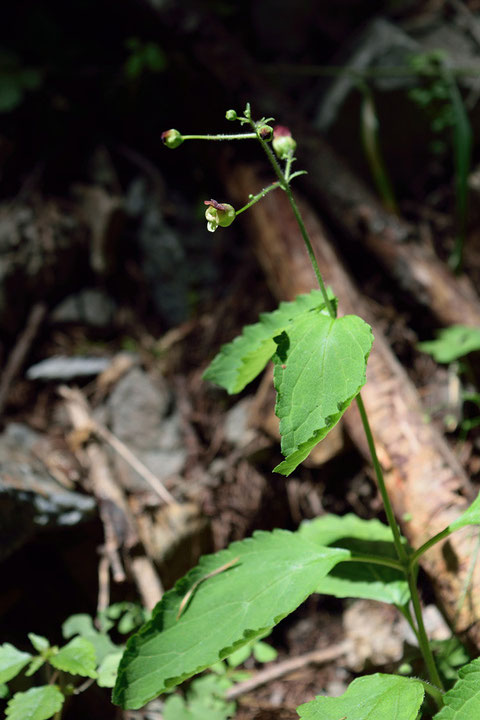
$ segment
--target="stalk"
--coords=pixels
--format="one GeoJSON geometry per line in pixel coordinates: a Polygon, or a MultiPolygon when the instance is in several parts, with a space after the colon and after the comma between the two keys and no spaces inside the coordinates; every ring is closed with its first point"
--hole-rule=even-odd
{"type": "MultiPolygon", "coordinates": [[[[416,633],[422,654],[432,683],[443,691],[443,686],[439,675],[425,629],[416,581],[416,568],[402,542],[399,529],[387,490],[382,469],[379,462],[373,436],[361,395],[359,393],[356,399],[374,468],[388,523],[391,529],[399,562],[387,560],[381,564],[387,564],[403,571],[407,576],[417,628],[416,633]]],[[[284,173],[270,147],[260,135],[257,130],[254,122],[250,120],[251,127],[257,132],[257,136],[277,176],[280,186],[286,193],[293,211],[303,239],[327,309],[332,319],[336,317],[334,307],[328,296],[321,272],[304,222],[290,187],[290,172],[292,160],[291,154],[286,163],[286,172],[284,173]]],[[[379,562],[379,558],[365,556],[354,559],[361,562],[379,562]]],[[[432,693],[435,697],[436,702],[440,705],[442,700],[433,688],[432,693]]],[[[413,557],[417,558],[422,553],[417,552],[413,557]]],[[[420,551],[428,548],[424,547],[420,551]]]]}

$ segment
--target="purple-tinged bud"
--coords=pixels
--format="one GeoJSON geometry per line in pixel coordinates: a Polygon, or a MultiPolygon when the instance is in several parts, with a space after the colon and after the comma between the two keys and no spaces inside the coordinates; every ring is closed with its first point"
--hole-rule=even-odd
{"type": "Polygon", "coordinates": [[[219,203],[215,200],[211,199],[203,202],[208,206],[205,215],[207,222],[207,228],[210,232],[214,232],[218,226],[227,227],[234,221],[236,214],[235,209],[230,204],[224,203],[219,203]]]}
{"type": "Polygon", "coordinates": [[[258,130],[260,137],[265,140],[269,140],[271,137],[273,130],[272,126],[266,125],[262,125],[258,130]]]}
{"type": "Polygon", "coordinates": [[[180,132],[175,129],[169,129],[161,134],[161,137],[163,144],[172,149],[175,149],[183,143],[184,139],[180,132]]]}
{"type": "Polygon", "coordinates": [[[296,142],[291,135],[289,128],[279,125],[274,127],[273,132],[273,138],[272,145],[276,154],[279,159],[284,160],[292,153],[292,155],[296,148],[296,142]]]}

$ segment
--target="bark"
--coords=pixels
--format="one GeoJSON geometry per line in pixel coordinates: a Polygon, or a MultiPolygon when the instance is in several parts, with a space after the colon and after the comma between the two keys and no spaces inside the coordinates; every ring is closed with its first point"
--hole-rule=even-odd
{"type": "MultiPolygon", "coordinates": [[[[375,337],[374,347],[369,359],[366,384],[362,394],[376,441],[379,458],[385,472],[388,489],[402,529],[413,547],[417,547],[430,537],[444,528],[466,509],[472,500],[473,492],[468,479],[443,437],[431,424],[426,423],[417,392],[372,318],[368,307],[345,270],[318,220],[306,203],[301,203],[302,211],[325,282],[332,286],[339,299],[339,314],[357,313],[372,325],[375,337]]],[[[316,286],[315,278],[297,226],[285,194],[279,191],[271,193],[244,216],[256,253],[265,272],[268,284],[278,299],[289,299],[316,286]]],[[[447,618],[458,632],[465,632],[469,640],[480,650],[480,567],[474,574],[467,599],[459,612],[458,605],[464,589],[472,552],[472,529],[453,534],[444,544],[438,544],[422,557],[422,565],[429,575],[441,606],[447,618]]],[[[229,173],[228,189],[233,198],[243,198],[258,191],[264,184],[254,169],[239,166],[229,173]]],[[[358,414],[354,405],[344,416],[347,429],[362,452],[368,456],[365,439],[358,414]]]]}

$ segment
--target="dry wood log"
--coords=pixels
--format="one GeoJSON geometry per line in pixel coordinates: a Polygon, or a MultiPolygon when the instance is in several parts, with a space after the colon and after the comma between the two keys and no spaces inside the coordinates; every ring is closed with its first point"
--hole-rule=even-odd
{"type": "MultiPolygon", "coordinates": [[[[234,99],[233,106],[238,110],[242,109],[247,101],[254,103],[253,111],[256,117],[273,115],[279,121],[290,126],[299,143],[298,151],[299,167],[308,170],[308,189],[319,203],[324,213],[339,230],[356,241],[364,243],[406,291],[435,314],[441,324],[448,325],[458,323],[480,327],[480,300],[468,277],[456,278],[425,244],[420,242],[413,228],[403,220],[385,211],[378,200],[361,179],[353,173],[320,134],[307,123],[296,108],[261,71],[237,40],[226,29],[217,17],[205,14],[200,18],[187,6],[175,3],[159,10],[153,0],[147,0],[157,11],[169,32],[188,43],[198,67],[204,68],[212,95],[212,105],[217,108],[218,84],[222,87],[225,97],[234,99]]],[[[248,194],[240,199],[243,205],[247,200],[248,194]]]]}
{"type": "MultiPolygon", "coordinates": [[[[413,546],[418,547],[429,537],[444,528],[466,509],[472,498],[472,489],[464,472],[439,432],[431,424],[426,424],[417,392],[372,319],[371,313],[344,269],[317,218],[306,204],[302,203],[302,211],[323,276],[339,296],[339,314],[357,313],[372,324],[375,337],[374,347],[369,360],[366,385],[362,393],[395,511],[405,534],[413,546]]],[[[273,293],[280,299],[291,299],[317,285],[296,223],[284,192],[274,192],[252,208],[244,217],[251,234],[254,247],[273,293]]],[[[459,612],[458,606],[469,568],[472,549],[472,534],[470,529],[452,535],[444,544],[438,544],[422,557],[422,565],[430,577],[446,617],[458,632],[464,632],[469,640],[480,650],[480,567],[474,574],[467,600],[459,612]]],[[[228,190],[232,198],[244,197],[259,190],[265,184],[254,169],[240,166],[229,174],[228,190]]],[[[344,415],[347,428],[360,450],[368,455],[359,417],[353,407],[344,415]]]]}

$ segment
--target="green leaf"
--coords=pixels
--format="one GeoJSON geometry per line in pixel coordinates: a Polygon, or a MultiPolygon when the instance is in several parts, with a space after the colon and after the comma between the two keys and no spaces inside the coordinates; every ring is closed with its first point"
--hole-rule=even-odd
{"type": "Polygon", "coordinates": [[[270,662],[276,659],[278,655],[278,651],[269,644],[262,641],[259,641],[254,644],[253,649],[253,654],[257,662],[264,663],[270,662]]]}
{"type": "Polygon", "coordinates": [[[434,716],[434,720],[471,720],[480,717],[480,659],[476,659],[464,667],[459,672],[459,679],[452,689],[449,690],[444,696],[444,707],[434,716]]]}
{"type": "Polygon", "coordinates": [[[37,652],[41,653],[44,651],[48,650],[50,646],[50,642],[45,637],[37,635],[34,633],[28,633],[28,637],[31,643],[37,652]]]}
{"type": "Polygon", "coordinates": [[[434,340],[422,342],[417,345],[418,349],[433,356],[436,362],[448,364],[474,351],[480,350],[480,328],[461,325],[454,325],[436,332],[437,338],[434,340]]]}
{"type": "Polygon", "coordinates": [[[85,638],[77,637],[72,640],[49,659],[50,664],[58,669],[71,674],[86,677],[96,678],[97,674],[95,670],[97,664],[96,659],[95,649],[92,643],[85,638]]]}
{"type": "Polygon", "coordinates": [[[106,634],[98,632],[94,626],[91,616],[84,614],[76,614],[69,617],[62,625],[62,633],[65,639],[78,635],[82,636],[92,644],[95,649],[97,662],[101,663],[106,656],[119,651],[119,646],[115,645],[106,634]]]}
{"type": "Polygon", "coordinates": [[[242,647],[241,647],[230,655],[227,659],[228,664],[232,669],[242,664],[249,658],[252,653],[252,643],[250,643],[242,647]]]}
{"type": "Polygon", "coordinates": [[[480,524],[480,492],[474,501],[467,509],[467,510],[448,526],[451,533],[465,526],[480,524]]]}
{"type": "Polygon", "coordinates": [[[280,420],[281,448],[286,459],[273,470],[286,475],[290,474],[308,455],[313,448],[333,428],[366,381],[366,364],[373,340],[371,327],[360,318],[352,315],[334,319],[319,312],[312,311],[301,315],[291,327],[276,338],[278,346],[274,361],[275,365],[274,382],[277,393],[276,413],[280,420]]]}
{"type": "Polygon", "coordinates": [[[9,643],[5,643],[0,646],[0,683],[4,683],[7,682],[16,676],[29,662],[33,656],[29,653],[21,651],[9,643]]]}
{"type": "Polygon", "coordinates": [[[60,710],[65,698],[57,686],[49,685],[33,688],[25,692],[17,692],[9,702],[6,711],[6,716],[11,720],[47,720],[60,710]]]}
{"type": "MultiPolygon", "coordinates": [[[[388,526],[375,519],[365,520],[350,513],[344,516],[328,515],[303,523],[298,531],[301,536],[321,546],[339,547],[349,549],[352,555],[376,555],[388,558],[397,559],[392,533],[388,526]]],[[[408,603],[410,597],[408,585],[404,575],[395,569],[375,564],[344,562],[335,566],[327,577],[323,578],[317,591],[322,594],[332,595],[339,598],[351,597],[377,600],[401,607],[408,603]]]]}
{"type": "Polygon", "coordinates": [[[375,674],[355,679],[343,695],[335,698],[325,697],[317,697],[314,701],[304,704],[297,708],[298,716],[304,720],[339,720],[346,717],[350,720],[415,720],[423,700],[424,690],[422,683],[414,679],[391,675],[381,674],[375,674]]]}
{"type": "Polygon", "coordinates": [[[263,634],[290,613],[314,591],[320,581],[336,564],[349,555],[347,550],[321,548],[288,531],[277,530],[271,533],[257,531],[253,537],[233,544],[226,550],[206,557],[165,595],[155,609],[151,620],[135,635],[130,638],[120,665],[114,695],[114,702],[126,708],[138,708],[159,694],[206,668],[263,634]],[[177,619],[188,592],[193,591],[189,601],[177,619]]]}
{"type": "Polygon", "coordinates": [[[123,654],[123,649],[122,649],[105,657],[97,669],[98,676],[97,683],[100,687],[107,687],[112,688],[114,687],[117,675],[119,663],[123,654]]]}
{"type": "Polygon", "coordinates": [[[242,334],[231,342],[222,346],[220,351],[205,372],[202,378],[209,380],[226,389],[229,394],[238,393],[261,372],[277,350],[274,337],[290,326],[292,320],[298,316],[315,308],[324,308],[324,302],[320,291],[314,290],[309,294],[299,295],[294,302],[282,302],[277,310],[269,313],[260,314],[260,322],[245,327],[242,334]]]}
{"type": "Polygon", "coordinates": [[[26,676],[29,677],[33,676],[44,664],[46,661],[44,657],[40,656],[34,657],[25,673],[26,676]]]}

